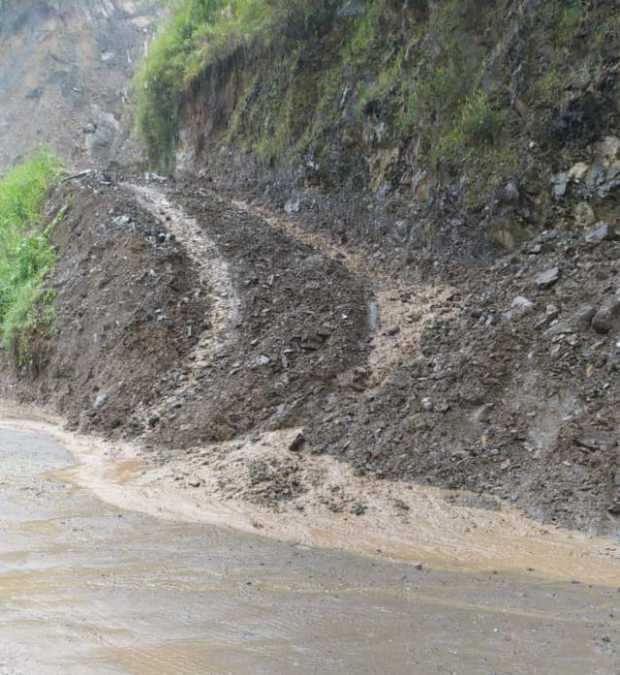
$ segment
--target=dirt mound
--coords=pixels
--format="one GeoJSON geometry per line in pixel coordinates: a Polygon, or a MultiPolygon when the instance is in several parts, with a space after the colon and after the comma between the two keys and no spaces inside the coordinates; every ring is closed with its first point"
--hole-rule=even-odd
{"type": "Polygon", "coordinates": [[[59,252],[58,263],[47,285],[54,291],[56,316],[54,334],[34,336],[29,363],[13,374],[8,390],[41,401],[52,401],[73,425],[88,429],[125,429],[128,434],[127,420],[136,406],[153,404],[163,393],[162,378],[190,351],[197,338],[187,327],[193,325],[198,333],[208,317],[207,289],[202,287],[185,251],[149,213],[139,208],[134,198],[104,179],[90,178],[57,191],[49,207],[50,220],[61,209],[68,208],[53,234],[53,242],[59,252]]]}
{"type": "MultiPolygon", "coordinates": [[[[102,429],[114,437],[138,438],[150,463],[193,466],[202,451],[213,450],[203,464],[216,474],[218,464],[231,465],[225,456],[272,434],[291,456],[274,462],[247,460],[247,498],[271,506],[293,501],[310,489],[299,468],[310,455],[330,455],[353,466],[359,478],[404,480],[455,489],[454,500],[471,499],[482,508],[497,508],[497,500],[462,495],[464,491],[501,498],[544,520],[589,531],[617,533],[620,504],[619,430],[620,302],[617,273],[620,245],[612,226],[599,226],[590,233],[549,231],[490,266],[468,267],[451,261],[413,262],[403,271],[401,258],[377,249],[366,251],[323,237],[311,218],[270,215],[255,204],[234,204],[202,183],[117,184],[94,175],[56,195],[55,209],[68,202],[73,205],[54,235],[61,257],[49,285],[57,291],[57,334],[34,343],[32,363],[13,378],[11,393],[55,403],[82,430],[102,429]]],[[[353,504],[364,504],[363,495],[352,495],[353,504]]]]}
{"type": "MultiPolygon", "coordinates": [[[[620,300],[617,274],[620,245],[617,241],[588,242],[582,233],[547,232],[517,253],[505,257],[489,268],[469,269],[448,264],[437,276],[453,285],[454,293],[433,308],[434,316],[422,331],[417,354],[397,368],[378,390],[371,391],[348,408],[349,425],[324,425],[319,432],[320,442],[353,463],[360,472],[374,472],[386,477],[419,481],[434,485],[491,493],[524,507],[534,516],[585,529],[617,531],[620,494],[619,468],[620,396],[620,300]]],[[[408,322],[420,322],[414,287],[410,295],[400,299],[410,310],[408,322]]]]}
{"type": "Polygon", "coordinates": [[[343,264],[330,259],[286,234],[276,231],[264,220],[247,214],[203,189],[191,186],[171,191],[171,195],[190,215],[198,220],[206,234],[215,242],[231,273],[233,284],[240,298],[238,312],[228,340],[219,347],[211,360],[194,362],[188,375],[193,385],[170,398],[152,435],[154,440],[178,448],[201,442],[228,440],[252,430],[279,429],[300,426],[337,407],[341,379],[364,380],[363,365],[366,361],[368,329],[367,316],[368,294],[364,283],[348,272],[343,264]]]}

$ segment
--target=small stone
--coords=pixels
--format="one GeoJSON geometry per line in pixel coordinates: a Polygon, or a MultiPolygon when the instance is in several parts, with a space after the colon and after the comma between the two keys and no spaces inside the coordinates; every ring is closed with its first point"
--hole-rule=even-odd
{"type": "Polygon", "coordinates": [[[546,306],[546,316],[549,322],[554,320],[559,316],[560,312],[559,308],[556,305],[550,304],[546,306]]]}
{"type": "Polygon", "coordinates": [[[598,333],[605,334],[609,333],[612,329],[617,321],[620,317],[620,299],[615,299],[615,298],[604,303],[602,307],[597,311],[592,320],[592,326],[598,333]]]}
{"type": "Polygon", "coordinates": [[[429,398],[422,398],[421,402],[423,409],[427,412],[431,412],[434,410],[434,406],[433,401],[429,398]]]}
{"type": "Polygon", "coordinates": [[[512,310],[517,310],[524,313],[530,310],[534,305],[532,301],[527,298],[523,296],[518,296],[513,299],[511,306],[512,310]]]}
{"type": "Polygon", "coordinates": [[[556,266],[537,275],[535,280],[538,288],[542,290],[548,289],[555,285],[558,281],[561,273],[560,268],[556,266]]]}
{"type": "Polygon", "coordinates": [[[586,233],[585,240],[590,243],[599,243],[603,241],[611,241],[617,239],[617,236],[615,226],[611,224],[599,221],[593,229],[586,233]]]}
{"type": "Polygon", "coordinates": [[[299,431],[289,445],[289,452],[299,452],[302,448],[306,441],[305,436],[303,431],[299,431]]]}
{"type": "Polygon", "coordinates": [[[553,196],[558,200],[564,197],[567,191],[570,180],[568,173],[560,173],[553,176],[552,179],[552,188],[553,196]]]}
{"type": "Polygon", "coordinates": [[[202,480],[198,478],[193,478],[195,479],[191,479],[188,483],[189,487],[194,488],[199,488],[204,484],[202,480]]]}
{"type": "Polygon", "coordinates": [[[287,214],[291,215],[299,213],[301,209],[301,202],[299,198],[290,198],[286,203],[284,209],[287,214]]]}
{"type": "Polygon", "coordinates": [[[596,311],[594,307],[590,305],[582,305],[577,311],[574,316],[574,323],[578,326],[588,327],[590,326],[595,315],[596,311]]]}
{"type": "Polygon", "coordinates": [[[104,407],[104,406],[107,402],[109,398],[108,394],[103,393],[98,395],[96,399],[94,404],[94,408],[95,410],[99,410],[104,407]]]}
{"type": "Polygon", "coordinates": [[[520,193],[519,188],[516,182],[513,180],[507,183],[504,188],[502,197],[504,202],[508,204],[517,204],[520,199],[520,193]]]}
{"type": "Polygon", "coordinates": [[[617,447],[618,443],[616,436],[612,432],[596,431],[592,431],[576,438],[575,441],[579,447],[593,451],[609,451],[617,447]]]}

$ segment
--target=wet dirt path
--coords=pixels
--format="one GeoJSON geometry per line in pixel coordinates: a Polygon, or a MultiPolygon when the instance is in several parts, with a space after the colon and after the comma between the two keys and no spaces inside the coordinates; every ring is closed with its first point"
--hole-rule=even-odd
{"type": "Polygon", "coordinates": [[[226,531],[215,527],[162,521],[106,505],[84,490],[53,477],[72,463],[71,455],[48,435],[2,428],[0,438],[0,675],[97,674],[236,674],[251,675],[402,673],[516,674],[617,675],[620,671],[620,594],[616,588],[557,583],[501,574],[444,572],[334,552],[319,551],[226,531]]]}

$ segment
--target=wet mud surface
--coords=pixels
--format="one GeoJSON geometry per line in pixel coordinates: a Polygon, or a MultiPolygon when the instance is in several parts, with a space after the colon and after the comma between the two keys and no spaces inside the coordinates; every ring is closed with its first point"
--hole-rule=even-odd
{"type": "Polygon", "coordinates": [[[53,237],[61,256],[48,284],[56,292],[57,334],[34,337],[31,360],[16,369],[9,356],[0,356],[0,393],[3,399],[51,406],[79,432],[104,433],[110,442],[135,442],[146,469],[185,491],[185,501],[235,500],[281,512],[307,513],[315,486],[325,488],[317,499],[332,520],[344,514],[359,531],[376,510],[368,490],[390,493],[390,521],[408,527],[402,538],[410,542],[410,521],[419,522],[419,510],[404,497],[422,486],[445,492],[451,504],[505,513],[517,509],[547,528],[565,528],[612,539],[608,553],[617,553],[620,491],[618,417],[619,303],[613,302],[620,242],[610,239],[593,244],[575,233],[552,233],[483,269],[454,262],[401,270],[382,250],[360,250],[325,235],[307,215],[276,214],[256,201],[239,202],[199,182],[180,183],[154,176],[134,181],[93,173],[69,183],[55,198],[57,208],[68,200],[72,205],[53,237]],[[538,276],[552,272],[555,280],[538,285],[538,276]],[[579,307],[590,302],[583,322],[579,307]]]}
{"type": "Polygon", "coordinates": [[[0,433],[0,671],[5,675],[69,673],[287,674],[292,673],[544,673],[617,675],[619,671],[620,595],[617,588],[555,583],[532,578],[483,573],[453,573],[279,543],[207,526],[170,522],[120,510],[98,501],[90,493],[58,479],[58,471],[72,464],[72,457],[49,436],[3,429],[0,433]]]}

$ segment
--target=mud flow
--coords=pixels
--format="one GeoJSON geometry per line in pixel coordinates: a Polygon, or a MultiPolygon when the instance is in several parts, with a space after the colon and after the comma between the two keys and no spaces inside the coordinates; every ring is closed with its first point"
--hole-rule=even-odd
{"type": "Polygon", "coordinates": [[[0,671],[3,675],[94,674],[180,674],[401,673],[507,673],[618,674],[620,593],[615,588],[489,573],[436,571],[424,565],[405,564],[276,542],[205,525],[166,521],[115,508],[97,500],[91,493],[57,478],[73,463],[70,454],[48,435],[5,428],[0,431],[0,514],[0,671]]]}

